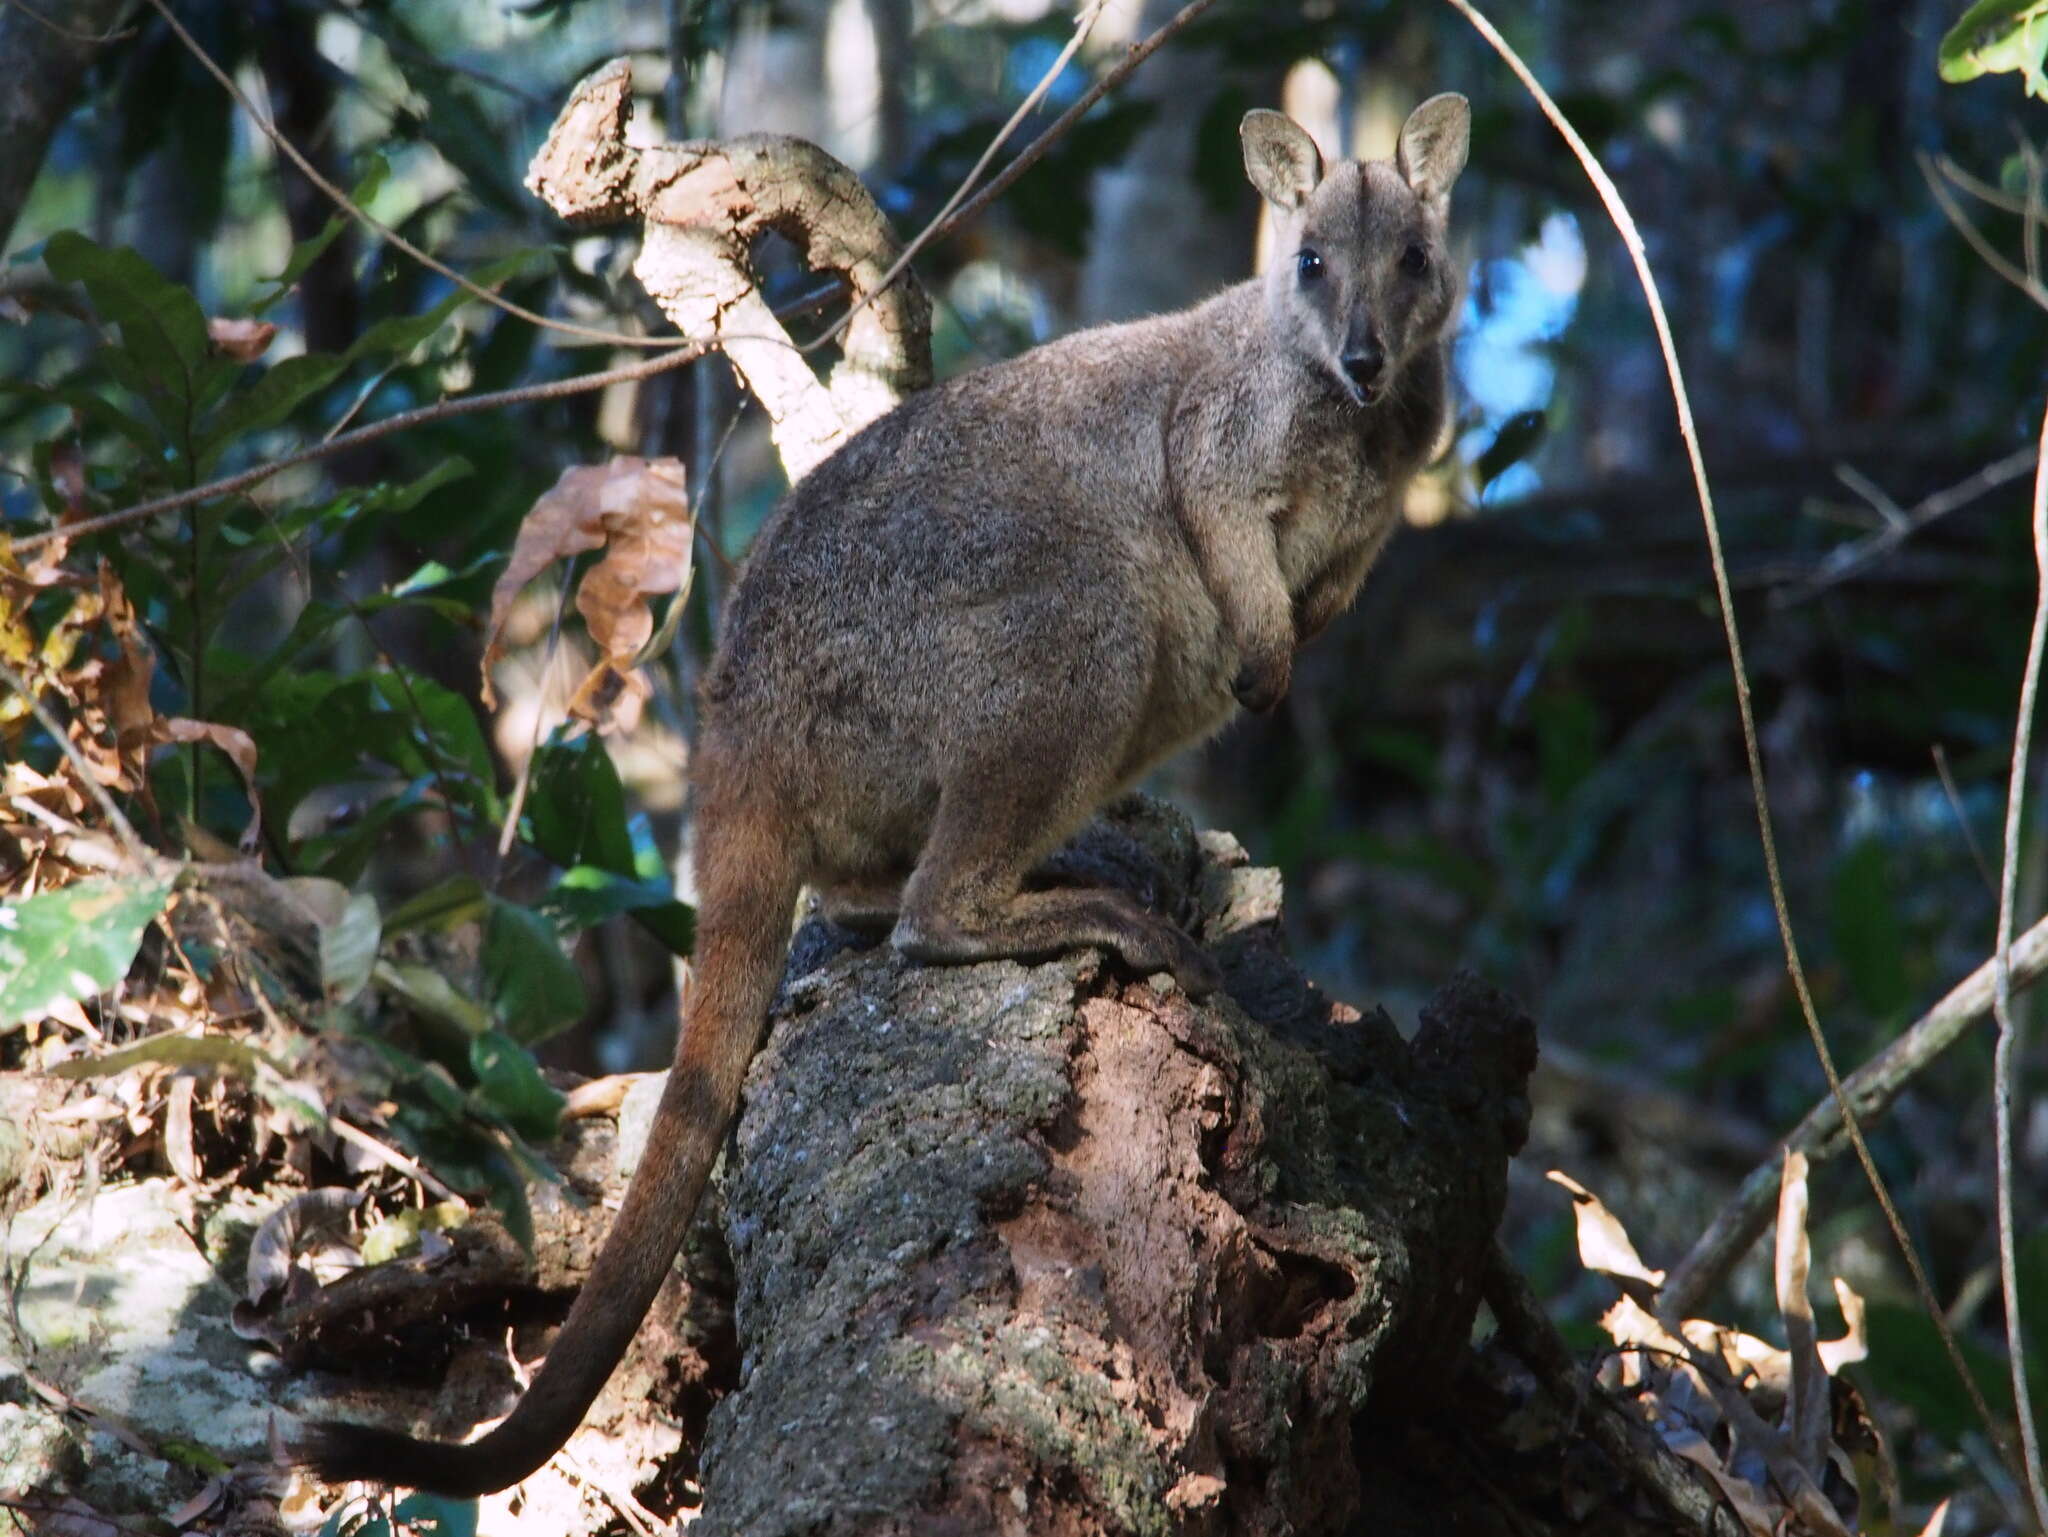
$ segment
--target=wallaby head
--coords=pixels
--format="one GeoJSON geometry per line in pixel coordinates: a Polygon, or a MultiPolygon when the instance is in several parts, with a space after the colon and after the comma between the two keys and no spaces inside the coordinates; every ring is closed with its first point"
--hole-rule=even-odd
{"type": "Polygon", "coordinates": [[[1464,96],[1446,92],[1421,103],[1406,120],[1391,161],[1343,161],[1325,171],[1317,145],[1303,129],[1278,111],[1248,112],[1240,127],[1247,175],[1279,216],[1279,251],[1267,280],[1269,310],[1278,338],[1357,405],[1370,407],[1395,385],[1405,364],[1439,340],[1452,315],[1458,288],[1445,243],[1450,189],[1468,159],[1470,112],[1464,96]]]}

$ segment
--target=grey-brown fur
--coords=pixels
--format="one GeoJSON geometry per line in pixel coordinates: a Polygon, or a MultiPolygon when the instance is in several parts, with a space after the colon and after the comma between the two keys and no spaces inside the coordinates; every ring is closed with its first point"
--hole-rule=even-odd
{"type": "Polygon", "coordinates": [[[928,391],[873,425],[794,489],[764,533],[727,614],[724,650],[709,679],[707,729],[744,739],[751,764],[801,816],[794,832],[804,874],[839,909],[878,923],[905,888],[894,939],[909,954],[936,961],[1107,944],[1133,965],[1209,985],[1207,962],[1158,921],[1102,894],[1017,894],[1026,872],[1097,807],[1169,754],[1214,732],[1237,704],[1268,709],[1286,690],[1293,652],[1349,602],[1398,516],[1402,489],[1436,443],[1445,411],[1443,337],[1456,292],[1443,244],[1445,195],[1465,156],[1463,99],[1439,97],[1419,110],[1403,142],[1436,128],[1426,201],[1393,162],[1343,162],[1318,179],[1311,141],[1278,113],[1252,114],[1245,129],[1248,165],[1288,222],[1274,270],[1188,311],[1080,333],[928,391]],[[1340,360],[1374,342],[1386,356],[1376,400],[1365,405],[1340,360]],[[1294,252],[1305,243],[1323,258],[1321,279],[1301,282],[1294,252]],[[1292,149],[1300,206],[1273,165],[1292,149]],[[1428,253],[1421,275],[1400,266],[1410,243],[1428,253]]]}
{"type": "Polygon", "coordinates": [[[1242,128],[1248,175],[1281,216],[1274,269],[1185,312],[1080,333],[919,394],[860,433],[794,488],[763,531],[728,605],[694,765],[702,913],[697,975],[663,1106],[613,1234],[540,1374],[512,1417],[474,1446],[449,1449],[355,1426],[315,1426],[300,1454],[323,1472],[468,1494],[513,1483],[561,1445],[625,1348],[687,1228],[757,1045],[799,883],[819,888],[835,918],[881,930],[914,959],[1028,958],[1099,944],[1140,972],[1170,971],[1195,993],[1217,985],[1215,963],[1182,932],[1118,892],[1034,886],[1032,869],[1103,803],[1174,751],[1211,735],[1239,705],[1268,709],[1286,692],[1293,653],[1350,602],[1399,516],[1403,489],[1437,444],[1446,413],[1444,338],[1457,295],[1444,238],[1449,188],[1465,162],[1468,113],[1463,97],[1436,96],[1410,116],[1394,160],[1323,167],[1308,135],[1276,113],[1252,112],[1242,128]]]}

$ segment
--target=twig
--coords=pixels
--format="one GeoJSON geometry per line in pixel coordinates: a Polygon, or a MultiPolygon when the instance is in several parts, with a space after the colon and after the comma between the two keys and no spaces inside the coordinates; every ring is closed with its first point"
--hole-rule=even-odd
{"type": "Polygon", "coordinates": [[[1934,156],[1936,166],[1945,177],[1964,191],[1995,208],[2014,215],[2026,216],[2026,202],[1977,177],[1947,155],[1934,156]]]}
{"type": "Polygon", "coordinates": [[[949,215],[933,233],[933,239],[943,239],[980,214],[1052,148],[1101,99],[1125,81],[1150,56],[1213,6],[1216,0],[1193,0],[1139,43],[1130,46],[1124,58],[1106,72],[988,184],[949,215]]]}
{"type": "Polygon", "coordinates": [[[2033,471],[2036,458],[2033,448],[2027,446],[1997,460],[1955,484],[1933,493],[1903,512],[1901,522],[1886,516],[1884,525],[1862,538],[1832,549],[1799,587],[1787,589],[1773,596],[1774,607],[1789,607],[1811,598],[1825,587],[1841,582],[1865,566],[1898,548],[1910,537],[1939,520],[2033,471]]]}
{"type": "Polygon", "coordinates": [[[134,828],[94,774],[62,725],[30,688],[26,680],[4,661],[0,661],[0,680],[19,693],[46,732],[53,740],[122,843],[124,850],[138,866],[147,869],[156,864],[156,858],[136,833],[134,828]]]}
{"type": "Polygon", "coordinates": [[[336,1115],[329,1114],[328,1125],[339,1137],[353,1145],[384,1166],[420,1184],[444,1200],[463,1200],[458,1194],[422,1166],[387,1146],[379,1140],[336,1115]]]}
{"type": "Polygon", "coordinates": [[[80,539],[195,503],[243,491],[287,469],[328,457],[418,426],[458,416],[515,405],[568,397],[650,377],[700,358],[707,350],[703,344],[689,344],[642,362],[572,378],[448,400],[408,410],[215,481],[114,512],[72,522],[56,529],[23,536],[11,542],[13,552],[32,550],[58,539],[80,539]]]}
{"type": "Polygon", "coordinates": [[[1988,891],[1996,895],[1998,885],[1974,831],[1970,824],[1943,745],[1937,742],[1932,748],[1932,757],[1949,806],[1956,819],[1967,849],[1988,891]]]}
{"type": "MultiPolygon", "coordinates": [[[[1966,1035],[1993,1006],[1996,958],[1987,959],[1883,1050],[1844,1080],[1843,1086],[1858,1118],[1866,1124],[1882,1116],[1914,1078],[1966,1035]]],[[[1783,1151],[1775,1151],[1754,1168],[1667,1281],[1663,1294],[1665,1308],[1678,1316],[1694,1313],[1767,1227],[1775,1209],[1783,1151]]],[[[1817,1102],[1784,1140],[1783,1147],[1801,1152],[1816,1164],[1837,1155],[1844,1145],[1840,1106],[1832,1092],[1817,1102]]],[[[2048,918],[2034,924],[2011,948],[2011,986],[2028,987],[2048,972],[2048,918]]]]}
{"type": "Polygon", "coordinates": [[[1794,936],[1778,853],[1753,705],[1719,527],[1673,333],[1638,228],[1612,178],[1519,55],[1469,0],[1447,0],[1475,29],[1511,69],[1580,162],[1625,243],[1649,308],[1672,392],[1678,427],[1687,454],[1702,517],[1731,667],[1750,781],[1774,912],[1790,977],[1812,1042],[1863,1170],[1910,1272],[1924,1309],[1935,1323],[1952,1364],[1995,1440],[1998,1426],[1975,1379],[1967,1367],[1916,1250],[1863,1137],[1820,1023],[1794,936]]]}
{"type": "Polygon", "coordinates": [[[1107,0],[1085,0],[1068,42],[988,144],[962,181],[931,221],[899,254],[872,291],[819,338],[805,345],[806,351],[819,347],[842,332],[865,304],[894,285],[916,256],[941,233],[1004,144],[1037,106],[1092,32],[1107,0]]]}
{"type": "Polygon", "coordinates": [[[2036,304],[2048,309],[2048,289],[2026,271],[2015,265],[1994,247],[1956,201],[1934,159],[1924,153],[1919,156],[1920,166],[1932,192],[1947,218],[1981,259],[1998,275],[2021,290],[2036,304]]]}
{"type": "MultiPolygon", "coordinates": [[[[2012,942],[2021,851],[2021,826],[2033,726],[2044,650],[2048,643],[2048,412],[2044,412],[2032,508],[2032,536],[2037,569],[2037,594],[2016,722],[2007,800],[1994,974],[1994,1014],[1998,1027],[1993,1079],[1999,1260],[2010,1368],[2022,1459],[2022,1472],[2039,1529],[2048,1533],[2048,1485],[2044,1485],[2040,1446],[2028,1381],[2016,1263],[2012,1134],[2013,1100],[2021,1048],[2021,1029],[2011,1010],[2012,942]]],[[[2038,205],[2039,166],[2030,156],[2030,207],[2038,205]]]]}
{"type": "Polygon", "coordinates": [[[148,0],[181,42],[263,134],[325,196],[352,217],[422,265],[453,282],[473,296],[513,316],[552,331],[589,341],[630,348],[658,348],[672,345],[672,338],[640,336],[554,319],[494,294],[462,273],[439,260],[360,207],[345,191],[325,177],[269,120],[173,14],[166,0],[148,0]]]}
{"type": "Polygon", "coordinates": [[[971,197],[965,195],[994,155],[1049,88],[1093,26],[1104,0],[1091,0],[1080,17],[1074,37],[1025,102],[1011,116],[937,217],[910,243],[875,288],[818,337],[797,349],[805,353],[833,342],[862,308],[888,290],[919,251],[952,233],[977,216],[1052,148],[1096,103],[1130,76],[1144,61],[1212,6],[1216,0],[1193,0],[1143,40],[1128,49],[1124,58],[1102,76],[984,187],[971,197]]]}
{"type": "Polygon", "coordinates": [[[1497,1241],[1488,1256],[1482,1279],[1482,1292],[1498,1323],[1504,1341],[1561,1403],[1588,1410],[1587,1429],[1617,1464],[1633,1473],[1638,1483],[1654,1495],[1679,1522],[1710,1537],[1743,1537],[1744,1526],[1696,1472],[1647,1428],[1582,1379],[1572,1352],[1497,1241]]]}
{"type": "Polygon", "coordinates": [[[136,28],[130,27],[111,30],[96,34],[85,33],[66,26],[46,16],[27,0],[5,0],[6,5],[35,21],[53,33],[76,42],[96,46],[127,39],[135,35],[136,28]]]}

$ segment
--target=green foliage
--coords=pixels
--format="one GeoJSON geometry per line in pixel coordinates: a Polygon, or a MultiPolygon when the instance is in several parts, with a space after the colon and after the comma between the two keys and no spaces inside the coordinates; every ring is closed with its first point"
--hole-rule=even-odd
{"type": "Polygon", "coordinates": [[[0,902],[0,1029],[44,1014],[63,1001],[86,999],[115,985],[124,977],[148,926],[162,910],[173,881],[161,876],[95,877],[18,902],[0,902]]]}
{"type": "MultiPolygon", "coordinates": [[[[467,875],[441,881],[384,914],[371,882],[380,852],[403,827],[438,845],[494,839],[507,813],[499,768],[473,701],[441,681],[381,653],[367,665],[337,665],[377,618],[397,615],[465,637],[503,545],[497,539],[450,562],[431,557],[379,591],[353,592],[334,555],[389,531],[470,473],[467,458],[451,451],[399,477],[344,484],[266,508],[246,499],[198,504],[157,525],[90,542],[111,564],[158,655],[158,690],[168,707],[249,733],[276,867],[332,891],[319,924],[319,972],[333,1027],[367,1033],[386,1068],[394,1137],[457,1188],[488,1191],[522,1242],[531,1239],[525,1184],[553,1175],[529,1145],[555,1135],[563,1101],[541,1075],[530,1048],[583,1016],[588,1000],[566,940],[624,913],[680,953],[690,946],[693,914],[673,897],[652,843],[635,838],[616,771],[599,743],[552,743],[539,758],[525,813],[534,850],[560,868],[537,906],[508,900],[467,875]],[[238,619],[241,604],[284,581],[301,591],[289,625],[253,628],[238,619]]],[[[373,319],[344,351],[238,364],[214,347],[200,300],[133,252],[65,231],[44,248],[53,277],[80,286],[103,327],[61,378],[7,386],[18,422],[45,434],[34,455],[45,505],[63,506],[54,445],[74,440],[85,454],[88,498],[117,507],[208,478],[260,453],[273,434],[315,437],[349,397],[467,345],[454,323],[472,297],[455,289],[373,319]]],[[[118,983],[170,888],[169,879],[85,881],[0,909],[0,990],[8,1023],[118,983]]],[[[231,1036],[153,1037],[87,1066],[108,1072],[141,1060],[189,1060],[232,1070],[284,1095],[285,1071],[231,1036]]],[[[232,826],[183,754],[154,768],[159,802],[185,805],[196,825],[232,826]]],[[[298,247],[257,308],[271,308],[340,237],[338,220],[298,247]]],[[[421,1505],[399,1523],[419,1531],[465,1531],[460,1508],[421,1505]]],[[[515,254],[475,274],[486,285],[515,278],[528,262],[515,254]]],[[[381,162],[357,191],[373,195],[381,162]]]]}
{"type": "Polygon", "coordinates": [[[623,912],[676,954],[689,954],[694,938],[694,911],[672,896],[668,876],[650,843],[637,846],[628,822],[623,788],[608,753],[594,737],[550,740],[535,755],[528,819],[529,838],[535,847],[565,869],[543,905],[565,928],[583,929],[623,912]]]}
{"type": "Polygon", "coordinates": [[[1874,1020],[1890,1021],[1903,1015],[1913,999],[1906,962],[1908,952],[1897,892],[1886,848],[1875,838],[1866,838],[1852,847],[1836,865],[1830,889],[1830,924],[1836,951],[1859,1005],[1874,1020]]]}
{"type": "Polygon", "coordinates": [[[2020,73],[2029,95],[2048,99],[2048,72],[2044,72],[2044,58],[2048,58],[2048,0],[1975,0],[1939,43],[1937,62],[1942,79],[1951,83],[1967,82],[1989,73],[2020,73]]]}

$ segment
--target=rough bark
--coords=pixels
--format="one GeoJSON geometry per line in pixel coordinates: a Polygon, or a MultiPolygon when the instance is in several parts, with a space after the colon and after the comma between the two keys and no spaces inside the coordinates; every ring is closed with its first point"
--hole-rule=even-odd
{"type": "Polygon", "coordinates": [[[52,136],[73,105],[87,66],[130,9],[133,0],[76,0],[60,5],[50,0],[20,0],[0,7],[0,80],[7,84],[0,92],[0,251],[4,251],[18,215],[39,172],[52,136]]]}
{"type": "Polygon", "coordinates": [[[1178,816],[1142,802],[1077,843],[1068,862],[1188,919],[1227,967],[1228,994],[1198,1006],[1160,979],[1120,979],[1089,954],[1047,963],[921,969],[813,923],[799,936],[782,1005],[750,1086],[722,1198],[737,1279],[742,1385],[715,1410],[704,1451],[704,1532],[1336,1532],[1390,1505],[1373,1424],[1403,1422],[1447,1398],[1466,1346],[1512,1154],[1524,1131],[1534,1028],[1510,1001],[1474,982],[1453,984],[1407,1044],[1387,1017],[1329,1001],[1303,980],[1280,948],[1276,874],[1251,868],[1227,835],[1195,840],[1178,816]]]}

